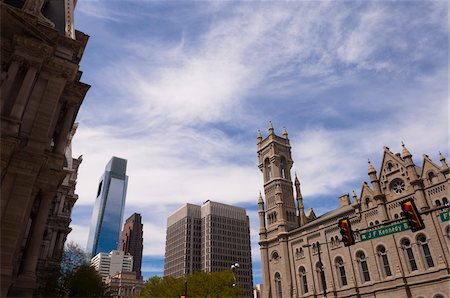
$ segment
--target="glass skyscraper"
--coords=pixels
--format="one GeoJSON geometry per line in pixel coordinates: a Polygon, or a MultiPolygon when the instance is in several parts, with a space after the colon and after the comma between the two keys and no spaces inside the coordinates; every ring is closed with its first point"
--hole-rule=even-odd
{"type": "Polygon", "coordinates": [[[125,203],[127,187],[128,177],[126,173],[127,160],[113,156],[105,168],[105,173],[101,178],[99,184],[91,222],[87,248],[88,253],[92,256],[94,256],[101,252],[109,252],[117,249],[123,220],[123,215],[125,203]]]}

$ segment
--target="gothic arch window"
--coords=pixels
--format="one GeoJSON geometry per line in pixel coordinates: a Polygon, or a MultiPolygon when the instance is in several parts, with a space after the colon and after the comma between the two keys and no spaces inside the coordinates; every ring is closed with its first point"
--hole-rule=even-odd
{"type": "Polygon", "coordinates": [[[275,275],[275,287],[276,297],[278,298],[282,298],[282,290],[281,277],[280,273],[276,272],[275,275]]]}
{"type": "Polygon", "coordinates": [[[432,171],[428,172],[428,179],[431,184],[435,184],[433,183],[437,182],[437,178],[436,174],[432,171]]]}
{"type": "Polygon", "coordinates": [[[447,198],[445,196],[442,200],[443,205],[448,205],[449,203],[447,198]]]}
{"type": "Polygon", "coordinates": [[[336,245],[339,245],[340,242],[338,236],[335,236],[335,241],[336,245]]]}
{"type": "Polygon", "coordinates": [[[302,294],[304,294],[308,293],[308,288],[306,272],[305,268],[302,265],[299,269],[299,273],[300,281],[301,286],[302,294]]]}
{"type": "Polygon", "coordinates": [[[414,254],[412,250],[411,243],[409,239],[405,238],[401,240],[401,246],[404,252],[405,257],[408,263],[408,267],[410,271],[413,271],[418,270],[414,254]]]}
{"type": "Polygon", "coordinates": [[[335,261],[335,262],[337,273],[339,277],[339,283],[341,287],[345,286],[348,284],[347,281],[346,273],[343,260],[341,257],[337,257],[335,261]]]}
{"type": "Polygon", "coordinates": [[[266,158],[264,162],[265,174],[266,181],[268,181],[272,179],[271,164],[269,160],[269,158],[266,158]]]}
{"type": "Polygon", "coordinates": [[[441,203],[439,199],[438,199],[436,200],[435,201],[435,205],[437,206],[441,206],[441,203]]]}
{"type": "Polygon", "coordinates": [[[387,254],[385,247],[382,245],[381,245],[377,247],[377,253],[379,257],[379,261],[383,272],[383,276],[386,277],[392,276],[392,272],[391,271],[387,254]]]}
{"type": "Polygon", "coordinates": [[[394,214],[394,218],[397,219],[399,218],[399,216],[396,212],[396,214],[394,214]]]}
{"type": "Polygon", "coordinates": [[[367,197],[365,199],[365,207],[368,208],[370,207],[370,199],[371,198],[367,197]]]}
{"type": "Polygon", "coordinates": [[[377,219],[375,222],[375,225],[379,225],[379,221],[377,219]]]}
{"type": "Polygon", "coordinates": [[[371,223],[370,221],[369,226],[373,226],[374,225],[372,221],[371,223]]]}
{"type": "Polygon", "coordinates": [[[391,172],[393,168],[393,164],[390,162],[387,163],[387,168],[389,172],[391,172]]]}
{"type": "Polygon", "coordinates": [[[423,234],[419,234],[417,237],[417,241],[421,249],[422,256],[427,267],[428,268],[434,267],[434,264],[429,247],[427,237],[423,234]]]}
{"type": "MultiPolygon", "coordinates": [[[[325,280],[325,274],[323,270],[320,269],[323,268],[323,264],[319,262],[317,262],[315,268],[316,266],[316,272],[318,284],[319,292],[323,292],[323,285],[322,280],[325,280]]],[[[326,287],[326,281],[325,283],[325,289],[326,287]]]]}
{"type": "Polygon", "coordinates": [[[285,178],[287,177],[286,174],[286,160],[284,156],[281,157],[280,166],[280,172],[281,178],[285,178]]]}
{"type": "Polygon", "coordinates": [[[367,282],[370,281],[370,277],[369,270],[366,257],[364,253],[365,252],[360,251],[356,253],[357,259],[358,264],[359,262],[359,267],[361,274],[361,278],[363,282],[367,282]]]}

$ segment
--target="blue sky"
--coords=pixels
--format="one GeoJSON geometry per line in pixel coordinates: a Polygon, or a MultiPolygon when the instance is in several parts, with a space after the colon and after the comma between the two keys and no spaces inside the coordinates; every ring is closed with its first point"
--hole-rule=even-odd
{"type": "Polygon", "coordinates": [[[359,194],[362,181],[367,180],[367,158],[379,168],[383,145],[399,153],[403,140],[420,166],[424,152],[437,162],[439,150],[448,156],[449,140],[448,122],[449,42],[447,1],[292,1],[288,2],[224,1],[99,1],[79,0],[76,9],[76,28],[91,36],[81,64],[82,80],[92,85],[78,114],[79,128],[73,140],[74,157],[83,156],[77,183],[78,201],[73,211],[72,231],[68,238],[85,247],[98,180],[112,155],[127,158],[129,179],[125,217],[140,211],[144,222],[144,252],[143,271],[146,277],[163,272],[166,217],[185,202],[200,204],[208,199],[245,207],[251,220],[252,255],[254,266],[254,284],[261,281],[256,204],[263,178],[257,166],[256,135],[258,127],[266,136],[269,119],[273,122],[277,135],[286,127],[289,133],[294,161],[293,169],[301,180],[305,207],[314,209],[318,215],[338,206],[338,196],[355,190],[359,194]]]}

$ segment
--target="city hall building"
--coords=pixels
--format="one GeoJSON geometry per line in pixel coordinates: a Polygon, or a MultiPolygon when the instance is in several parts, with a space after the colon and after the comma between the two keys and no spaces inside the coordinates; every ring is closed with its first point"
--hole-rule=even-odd
{"type": "Polygon", "coordinates": [[[294,183],[296,195],[294,200],[293,184],[290,172],[293,164],[287,130],[283,130],[282,136],[275,135],[273,127],[269,122],[269,134],[265,139],[258,131],[258,162],[264,178],[264,198],[260,196],[258,202],[260,246],[262,265],[262,297],[391,297],[450,298],[449,260],[450,240],[450,227],[448,203],[450,170],[444,156],[440,154],[440,163],[433,162],[426,154],[420,164],[415,164],[411,154],[403,144],[402,154],[391,152],[388,146],[384,148],[382,162],[378,173],[369,160],[368,169],[369,183],[363,182],[358,196],[354,191],[351,202],[349,194],[339,197],[339,208],[317,217],[311,209],[305,212],[299,181],[295,176],[294,183]],[[401,201],[412,199],[421,215],[425,228],[413,233],[402,216],[401,201]],[[353,229],[356,243],[346,247],[342,242],[338,222],[342,218],[348,218],[353,229]]]}

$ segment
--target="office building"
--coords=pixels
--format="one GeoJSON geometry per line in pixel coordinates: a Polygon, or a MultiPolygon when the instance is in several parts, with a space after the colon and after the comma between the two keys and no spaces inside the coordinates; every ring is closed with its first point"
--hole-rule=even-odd
{"type": "Polygon", "coordinates": [[[100,179],[95,203],[93,211],[87,247],[88,253],[93,256],[100,252],[107,252],[115,250],[119,247],[119,238],[123,220],[123,215],[125,203],[127,187],[128,177],[126,173],[127,160],[113,156],[105,168],[105,172],[100,179]]]}
{"type": "Polygon", "coordinates": [[[166,240],[166,248],[164,270],[164,276],[182,277],[198,271],[215,272],[230,270],[232,264],[238,263],[240,267],[236,270],[237,284],[243,287],[247,297],[251,295],[253,286],[250,239],[249,220],[245,209],[211,201],[206,201],[202,206],[187,204],[177,210],[168,218],[166,240]]]}
{"type": "Polygon", "coordinates": [[[260,194],[258,201],[258,211],[260,222],[260,245],[263,283],[260,297],[320,297],[380,297],[448,298],[450,286],[449,264],[450,258],[450,227],[448,206],[450,181],[450,169],[443,154],[439,154],[440,164],[434,162],[425,154],[420,164],[415,164],[412,155],[404,144],[401,153],[394,153],[385,146],[379,172],[379,175],[369,160],[368,169],[369,183],[363,182],[358,196],[353,190],[351,202],[349,193],[338,198],[339,207],[317,217],[312,209],[304,212],[304,199],[301,194],[299,178],[295,177],[294,182],[296,197],[294,201],[292,180],[290,174],[292,165],[291,150],[287,130],[283,130],[282,137],[276,135],[270,122],[268,136],[264,139],[259,131],[257,139],[259,168],[263,175],[265,200],[260,194]],[[413,233],[402,215],[401,202],[412,198],[426,227],[413,233]],[[338,221],[343,218],[349,218],[356,243],[347,247],[342,244],[338,221]]]}
{"type": "Polygon", "coordinates": [[[91,265],[98,271],[101,276],[103,281],[106,282],[106,277],[114,275],[119,272],[132,272],[133,262],[133,257],[130,255],[124,253],[123,251],[114,250],[109,253],[99,253],[91,259],[91,265]]]}
{"type": "Polygon", "coordinates": [[[138,278],[141,278],[142,255],[143,249],[143,227],[141,215],[137,213],[133,213],[125,222],[120,238],[120,245],[119,249],[124,252],[133,256],[133,271],[137,273],[138,278]]]}
{"type": "Polygon", "coordinates": [[[30,297],[37,286],[36,281],[36,267],[42,248],[45,233],[49,210],[67,173],[64,168],[66,149],[77,113],[90,86],[81,82],[82,71],[78,68],[88,40],[88,36],[74,29],[74,14],[75,0],[48,1],[36,0],[4,0],[0,2],[1,42],[1,141],[1,193],[0,197],[2,213],[0,227],[1,297],[13,296],[30,297]]]}

